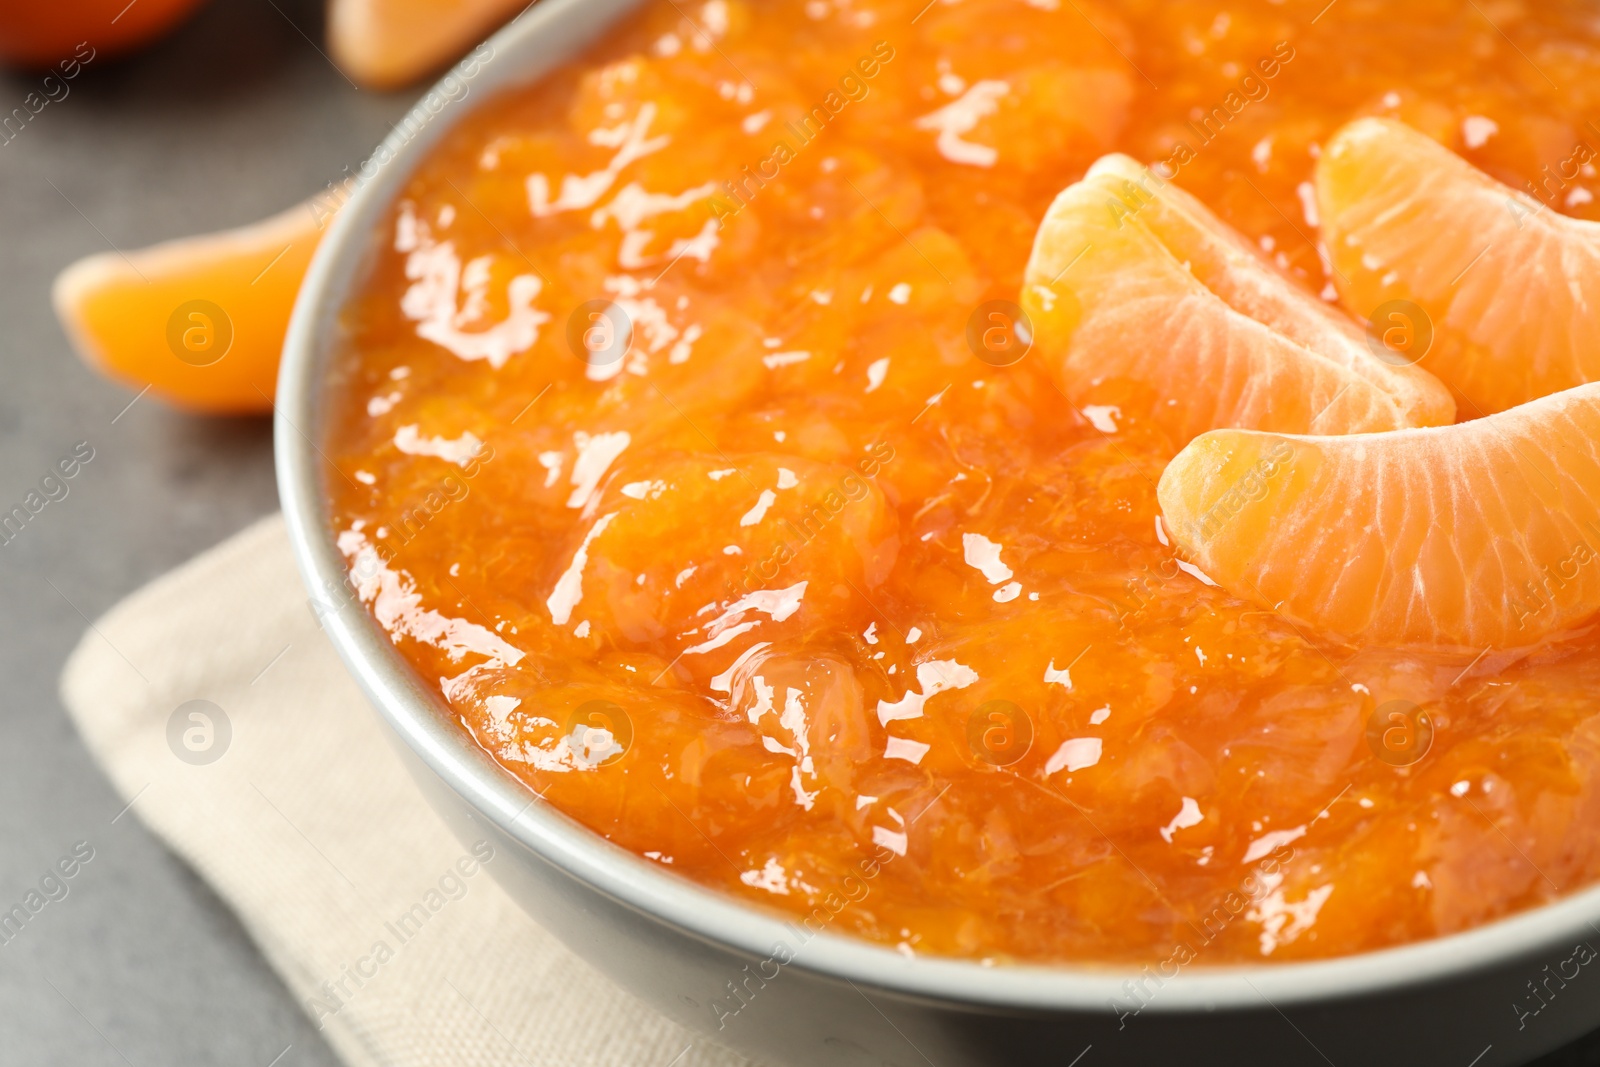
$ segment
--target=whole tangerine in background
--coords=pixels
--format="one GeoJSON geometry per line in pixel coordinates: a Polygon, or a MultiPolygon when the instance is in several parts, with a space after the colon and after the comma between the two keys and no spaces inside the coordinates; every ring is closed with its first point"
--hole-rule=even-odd
{"type": "Polygon", "coordinates": [[[79,43],[88,43],[99,57],[125,53],[144,46],[173,29],[200,5],[200,0],[26,0],[0,4],[0,62],[24,68],[45,68],[72,56],[79,43]]]}

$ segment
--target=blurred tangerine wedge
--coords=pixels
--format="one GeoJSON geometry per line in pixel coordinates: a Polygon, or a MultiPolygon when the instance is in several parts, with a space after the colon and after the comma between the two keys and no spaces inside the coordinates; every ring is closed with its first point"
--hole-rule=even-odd
{"type": "Polygon", "coordinates": [[[1195,565],[1229,591],[1345,639],[1362,644],[1456,646],[1477,650],[1528,645],[1600,612],[1600,387],[1599,383],[1571,389],[1485,418],[1448,426],[1333,438],[1220,429],[1198,436],[1169,463],[1158,485],[1158,498],[1172,537],[1195,565]]]}
{"type": "Polygon", "coordinates": [[[1354,433],[1450,423],[1455,405],[1444,386],[1416,367],[1391,365],[1374,355],[1360,327],[1279,272],[1240,235],[1192,197],[1126,156],[1111,155],[1094,164],[1083,180],[1060,193],[1041,224],[1026,272],[1021,303],[1034,325],[1034,340],[1070,401],[1080,406],[1093,402],[1121,379],[1153,391],[1157,401],[1151,416],[1181,444],[1212,427],[1243,427],[1293,433],[1354,433]]]}
{"type": "Polygon", "coordinates": [[[129,52],[170,31],[198,7],[202,0],[105,0],[52,0],[48,2],[13,2],[0,4],[0,60],[21,67],[44,68],[76,59],[82,61],[129,52]],[[87,46],[87,54],[79,50],[79,45],[87,46]]]}
{"type": "Polygon", "coordinates": [[[328,11],[328,43],[335,62],[358,83],[369,88],[390,89],[402,87],[458,58],[512,15],[528,5],[528,0],[330,0],[328,11]]]}
{"type": "Polygon", "coordinates": [[[1345,126],[1325,146],[1318,161],[1315,186],[1324,240],[1336,271],[1335,283],[1346,306],[1381,332],[1392,328],[1431,336],[1431,347],[1412,356],[1464,398],[1462,416],[1488,414],[1600,378],[1600,223],[1570,218],[1486,175],[1433,139],[1393,120],[1366,118],[1345,126]]]}
{"type": "Polygon", "coordinates": [[[154,394],[180,408],[205,413],[228,414],[270,411],[284,336],[299,287],[320,237],[316,214],[307,203],[260,222],[229,231],[172,241],[134,252],[94,254],[71,265],[57,277],[51,293],[56,314],[82,359],[111,377],[139,390],[148,386],[154,394]]]}

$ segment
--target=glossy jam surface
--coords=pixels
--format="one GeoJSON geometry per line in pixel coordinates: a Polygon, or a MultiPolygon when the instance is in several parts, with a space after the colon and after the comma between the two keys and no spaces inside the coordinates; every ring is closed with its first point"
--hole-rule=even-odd
{"type": "MultiPolygon", "coordinates": [[[[409,183],[347,319],[327,455],[334,527],[361,598],[476,740],[545,801],[671,871],[823,927],[919,952],[1001,960],[1156,962],[1180,952],[1207,964],[1337,955],[1457,931],[1568,893],[1600,875],[1600,661],[1592,628],[1531,648],[1469,657],[1342,646],[1229,596],[1174,556],[1159,522],[1154,485],[1176,448],[1144,414],[1184,397],[1128,390],[1081,412],[1065,403],[1033,355],[1019,359],[985,302],[1015,300],[1035,229],[1051,198],[1105,151],[1179,162],[1177,179],[1316,292],[1330,292],[1306,205],[1318,143],[1355,114],[1398,115],[1519,188],[1600,138],[1584,121],[1600,91],[1600,32],[1578,4],[1300,3],[819,0],[761,3],[647,4],[605,47],[534,88],[493,101],[455,130],[409,183]]],[[[1559,211],[1597,217],[1587,170],[1548,193],[1559,211]]]]}

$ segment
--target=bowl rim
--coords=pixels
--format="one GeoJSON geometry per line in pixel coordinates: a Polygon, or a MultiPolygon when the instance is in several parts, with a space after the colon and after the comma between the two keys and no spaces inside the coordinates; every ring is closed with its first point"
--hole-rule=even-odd
{"type": "MultiPolygon", "coordinates": [[[[431,88],[363,165],[355,188],[324,234],[300,291],[286,336],[274,414],[275,455],[280,497],[292,551],[307,589],[330,610],[317,612],[338,654],[378,713],[427,768],[512,839],[593,890],[702,941],[762,960],[781,942],[794,951],[790,967],[910,999],[1019,1012],[1106,1012],[1140,973],[1127,963],[1012,963],[989,967],[974,960],[906,955],[882,945],[825,930],[794,946],[796,916],[769,911],[678,876],[601,837],[553,807],[495,762],[454,720],[439,692],[416,674],[362,604],[345,593],[346,570],[328,519],[322,482],[329,462],[320,450],[322,381],[346,296],[365,271],[386,211],[427,151],[483,101],[508,87],[530,83],[572,58],[641,0],[538,0],[431,88]]],[[[1600,883],[1550,903],[1454,934],[1353,955],[1301,962],[1182,966],[1141,1009],[1159,1015],[1248,1010],[1374,996],[1471,974],[1568,946],[1600,932],[1600,883]]]]}

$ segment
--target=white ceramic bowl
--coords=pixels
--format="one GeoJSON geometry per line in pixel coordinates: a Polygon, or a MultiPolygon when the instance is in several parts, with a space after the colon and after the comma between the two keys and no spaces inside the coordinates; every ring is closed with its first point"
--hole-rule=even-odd
{"type": "MultiPolygon", "coordinates": [[[[1600,888],[1459,935],[1341,959],[1273,966],[1187,967],[1164,977],[1158,959],[1143,973],[1094,965],[985,967],[965,961],[907,957],[881,946],[822,931],[802,942],[797,925],[671,874],[600,838],[541,800],[496,764],[453,722],[436,688],[418,677],[361,605],[340,594],[343,608],[326,618],[326,630],[439,811],[467,841],[490,837],[505,857],[495,872],[527,911],[584,957],[660,1011],[736,1049],[773,1063],[963,1067],[974,1065],[1234,1064],[1477,1067],[1522,1063],[1600,1025],[1600,974],[1571,961],[1580,942],[1600,939],[1600,888]]],[[[535,81],[600,37],[638,0],[543,0],[488,42],[490,46],[446,77],[378,149],[317,251],[295,310],[280,372],[275,430],[280,493],[303,579],[319,597],[343,588],[345,563],[333,543],[325,490],[330,468],[315,444],[324,436],[324,384],[340,311],[378,247],[384,210],[440,136],[498,90],[535,81]]]]}

